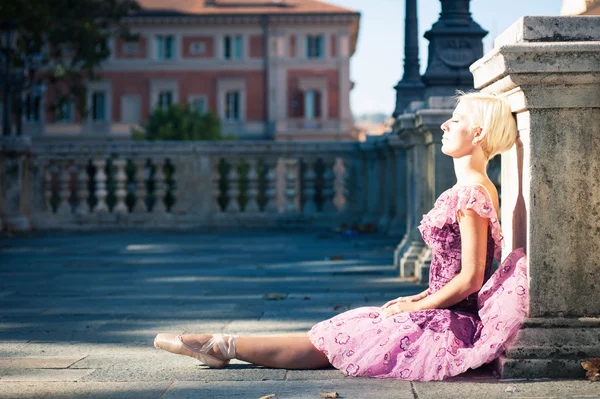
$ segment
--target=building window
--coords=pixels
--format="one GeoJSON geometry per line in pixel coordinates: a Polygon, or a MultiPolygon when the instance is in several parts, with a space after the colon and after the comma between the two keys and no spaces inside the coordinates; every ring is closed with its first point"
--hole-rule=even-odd
{"type": "Polygon", "coordinates": [[[240,121],[240,96],[241,96],[239,91],[226,91],[225,106],[225,121],[240,121]]]}
{"type": "Polygon", "coordinates": [[[94,91],[92,94],[92,98],[91,111],[92,121],[97,122],[102,122],[107,120],[106,112],[107,108],[106,105],[107,97],[105,91],[94,91]]]}
{"type": "Polygon", "coordinates": [[[173,60],[175,57],[175,40],[174,36],[170,35],[165,35],[156,37],[157,49],[157,60],[173,60]]]}
{"type": "Polygon", "coordinates": [[[316,119],[321,117],[321,95],[320,91],[314,90],[306,90],[304,97],[304,118],[307,120],[311,120],[316,119]]]}
{"type": "Polygon", "coordinates": [[[306,54],[308,59],[319,59],[323,57],[324,53],[324,39],[323,35],[307,35],[306,40],[306,54]]]}
{"type": "Polygon", "coordinates": [[[139,51],[139,44],[136,42],[125,42],[123,45],[123,53],[130,56],[133,55],[137,55],[139,51]]]}
{"type": "Polygon", "coordinates": [[[189,102],[190,107],[194,110],[201,114],[205,114],[208,110],[206,97],[202,96],[197,96],[199,97],[192,97],[189,102]]]}
{"type": "Polygon", "coordinates": [[[121,115],[122,122],[127,123],[140,123],[140,97],[137,95],[126,95],[121,98],[121,115]]]}
{"type": "Polygon", "coordinates": [[[203,42],[194,42],[190,44],[190,46],[189,50],[191,55],[200,55],[205,53],[206,51],[206,44],[203,42]]]}
{"type": "Polygon", "coordinates": [[[56,110],[55,118],[56,122],[67,123],[72,122],[73,118],[73,111],[72,113],[73,104],[70,102],[64,102],[60,108],[56,110]]]}
{"type": "Polygon", "coordinates": [[[224,58],[229,60],[234,59],[238,59],[238,60],[242,58],[243,50],[243,39],[241,35],[229,36],[230,35],[224,37],[224,58]]]}
{"type": "Polygon", "coordinates": [[[24,113],[23,117],[26,122],[39,122],[40,120],[41,97],[39,94],[29,93],[26,97],[24,103],[24,113]]]}
{"type": "Polygon", "coordinates": [[[172,92],[167,90],[164,90],[159,92],[158,99],[158,106],[161,110],[165,111],[173,102],[173,96],[172,92]]]}

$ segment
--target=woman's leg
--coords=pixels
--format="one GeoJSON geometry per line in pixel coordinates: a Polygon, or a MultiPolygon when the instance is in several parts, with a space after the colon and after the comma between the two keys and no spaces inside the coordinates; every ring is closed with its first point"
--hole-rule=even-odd
{"type": "Polygon", "coordinates": [[[240,360],[267,367],[275,368],[298,369],[318,369],[330,366],[328,358],[312,344],[307,333],[301,334],[257,337],[259,336],[241,336],[236,338],[236,358],[240,360]]]}
{"type": "MultiPolygon", "coordinates": [[[[235,338],[236,358],[256,365],[274,368],[301,369],[318,369],[330,366],[328,358],[311,343],[307,333],[300,333],[274,336],[240,336],[235,338]]],[[[186,344],[195,348],[201,348],[212,336],[207,334],[186,334],[181,337],[186,344]]],[[[220,359],[225,359],[216,346],[209,351],[210,355],[220,359]]]]}

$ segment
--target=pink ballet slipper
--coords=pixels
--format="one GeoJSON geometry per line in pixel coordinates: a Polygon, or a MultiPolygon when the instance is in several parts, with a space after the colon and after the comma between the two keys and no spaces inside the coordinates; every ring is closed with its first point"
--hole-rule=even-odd
{"type": "Polygon", "coordinates": [[[235,337],[230,335],[215,334],[203,344],[201,348],[195,348],[185,343],[182,338],[182,335],[170,334],[158,334],[154,341],[154,347],[173,353],[188,356],[195,358],[211,368],[221,368],[225,367],[230,363],[230,359],[235,358],[236,352],[235,341],[235,337]],[[208,354],[215,345],[223,358],[208,354]]]}

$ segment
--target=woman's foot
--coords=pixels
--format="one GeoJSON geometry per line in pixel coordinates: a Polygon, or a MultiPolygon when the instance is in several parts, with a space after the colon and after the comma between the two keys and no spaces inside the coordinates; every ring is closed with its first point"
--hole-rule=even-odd
{"type": "Polygon", "coordinates": [[[154,347],[173,353],[193,357],[212,368],[222,368],[227,366],[231,359],[235,358],[235,336],[218,334],[213,335],[207,334],[180,335],[174,334],[158,334],[154,341],[154,347]]]}

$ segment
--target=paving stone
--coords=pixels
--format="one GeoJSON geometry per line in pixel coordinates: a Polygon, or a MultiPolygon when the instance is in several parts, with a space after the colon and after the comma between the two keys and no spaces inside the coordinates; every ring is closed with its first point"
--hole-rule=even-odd
{"type": "Polygon", "coordinates": [[[458,396],[458,392],[462,398],[484,398],[488,399],[503,398],[554,398],[558,399],[569,398],[600,398],[600,385],[584,381],[552,381],[490,381],[468,382],[463,379],[455,382],[415,382],[414,387],[419,399],[453,398],[458,396]]]}
{"type": "Polygon", "coordinates": [[[245,364],[235,363],[225,369],[211,369],[192,358],[170,355],[181,359],[166,361],[162,359],[158,362],[134,362],[127,360],[119,359],[105,362],[107,368],[99,368],[85,376],[82,381],[163,381],[170,380],[193,381],[251,381],[258,382],[268,380],[284,380],[287,371],[283,369],[265,369],[245,364]]]}
{"type": "Polygon", "coordinates": [[[83,369],[79,370],[65,369],[0,369],[0,382],[9,381],[78,381],[94,371],[93,369],[83,369]]]}
{"type": "Polygon", "coordinates": [[[0,369],[62,369],[67,368],[81,359],[80,357],[70,357],[66,358],[56,357],[0,357],[0,369]]]}
{"type": "Polygon", "coordinates": [[[0,398],[5,399],[27,399],[50,398],[56,399],[61,398],[94,399],[160,399],[172,382],[8,382],[0,381],[0,398]]]}
{"type": "Polygon", "coordinates": [[[413,399],[410,382],[387,380],[372,381],[365,379],[343,379],[345,380],[325,381],[263,381],[258,384],[249,381],[201,382],[176,381],[166,394],[165,398],[174,399],[211,398],[211,399],[256,398],[275,393],[275,399],[293,398],[298,399],[312,399],[321,398],[321,393],[330,392],[338,392],[341,398],[366,398],[389,399],[413,399]]]}
{"type": "Polygon", "coordinates": [[[332,369],[314,370],[289,370],[286,377],[286,380],[291,381],[300,381],[333,380],[347,379],[346,375],[337,369],[331,368],[332,369]]]}

